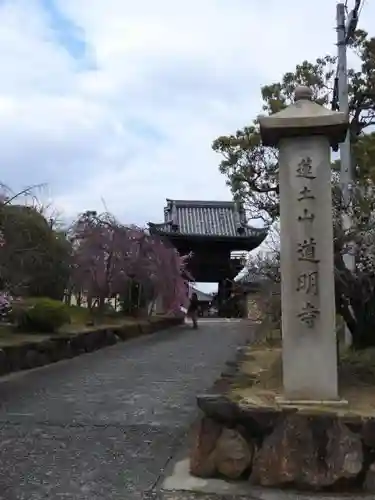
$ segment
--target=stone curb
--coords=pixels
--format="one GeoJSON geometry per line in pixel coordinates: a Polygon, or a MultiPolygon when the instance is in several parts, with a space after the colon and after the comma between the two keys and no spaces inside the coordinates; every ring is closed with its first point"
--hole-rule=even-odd
{"type": "Polygon", "coordinates": [[[0,349],[0,376],[14,372],[44,366],[64,359],[68,359],[106,347],[138,337],[155,333],[155,332],[183,324],[183,319],[179,318],[163,318],[155,321],[128,325],[104,327],[95,327],[91,330],[76,334],[57,335],[40,342],[28,342],[23,344],[6,346],[0,349]]]}

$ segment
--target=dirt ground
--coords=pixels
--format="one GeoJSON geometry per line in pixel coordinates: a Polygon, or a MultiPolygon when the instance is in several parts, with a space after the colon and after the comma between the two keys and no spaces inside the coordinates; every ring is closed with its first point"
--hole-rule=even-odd
{"type": "MultiPolygon", "coordinates": [[[[280,407],[275,398],[282,395],[282,368],[280,340],[273,338],[249,347],[244,359],[240,365],[238,376],[233,380],[231,388],[230,395],[233,399],[246,405],[268,407],[280,407]]],[[[333,412],[341,416],[345,415],[366,417],[375,416],[375,349],[371,349],[361,352],[344,351],[340,353],[339,374],[339,383],[340,397],[349,403],[343,406],[331,405],[309,405],[309,411],[324,411],[333,412]]]]}

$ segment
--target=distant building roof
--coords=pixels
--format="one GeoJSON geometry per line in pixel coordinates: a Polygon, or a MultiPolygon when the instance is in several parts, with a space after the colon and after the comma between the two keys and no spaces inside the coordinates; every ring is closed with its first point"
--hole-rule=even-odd
{"type": "Polygon", "coordinates": [[[267,280],[267,279],[263,274],[258,271],[253,270],[245,267],[234,279],[235,282],[242,283],[254,283],[267,280]]]}
{"type": "Polygon", "coordinates": [[[190,284],[189,291],[189,297],[194,292],[197,294],[198,298],[199,301],[206,302],[210,302],[213,300],[213,296],[214,295],[203,292],[200,290],[191,285],[190,284]]]}
{"type": "Polygon", "coordinates": [[[265,231],[261,229],[248,227],[246,221],[245,212],[241,206],[232,201],[201,201],[175,200],[167,199],[167,205],[164,210],[164,222],[159,224],[149,223],[150,230],[160,233],[187,235],[239,238],[244,239],[251,237],[257,237],[261,239],[265,238],[265,231]]]}

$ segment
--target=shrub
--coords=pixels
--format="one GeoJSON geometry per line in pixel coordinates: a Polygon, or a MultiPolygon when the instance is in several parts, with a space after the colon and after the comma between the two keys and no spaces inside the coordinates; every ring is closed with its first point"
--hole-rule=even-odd
{"type": "Polygon", "coordinates": [[[66,305],[66,309],[71,319],[71,322],[74,323],[81,324],[85,324],[90,318],[90,310],[86,307],[79,306],[75,305],[66,305]]]}
{"type": "Polygon", "coordinates": [[[11,301],[12,303],[12,298],[9,294],[2,292],[0,292],[0,318],[4,320],[8,320],[10,317],[12,306],[11,301]]]}
{"type": "Polygon", "coordinates": [[[268,282],[262,285],[259,295],[258,305],[261,313],[262,318],[265,319],[276,328],[281,329],[281,302],[280,285],[277,283],[268,282]]]}
{"type": "Polygon", "coordinates": [[[16,326],[23,331],[34,332],[52,333],[55,332],[63,325],[70,322],[70,317],[68,309],[62,302],[47,298],[34,298],[32,299],[27,299],[16,302],[13,306],[12,315],[12,319],[16,326]]]}
{"type": "Polygon", "coordinates": [[[123,317],[122,313],[115,310],[113,306],[109,303],[105,303],[100,306],[99,305],[95,305],[91,308],[90,313],[90,320],[96,322],[100,323],[105,322],[112,322],[112,321],[123,317]]]}

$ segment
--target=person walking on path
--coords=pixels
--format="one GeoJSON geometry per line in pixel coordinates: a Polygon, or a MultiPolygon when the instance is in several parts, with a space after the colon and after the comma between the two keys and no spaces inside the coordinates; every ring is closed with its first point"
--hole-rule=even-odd
{"type": "Polygon", "coordinates": [[[191,297],[190,302],[188,309],[188,314],[192,320],[193,324],[193,328],[196,329],[198,328],[198,298],[197,293],[193,292],[191,297]]]}

